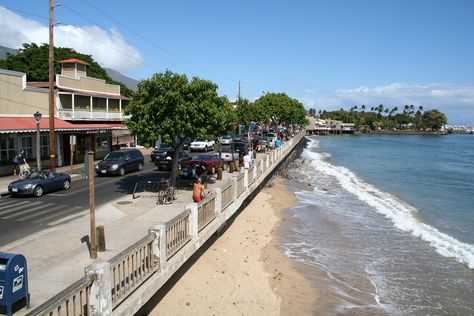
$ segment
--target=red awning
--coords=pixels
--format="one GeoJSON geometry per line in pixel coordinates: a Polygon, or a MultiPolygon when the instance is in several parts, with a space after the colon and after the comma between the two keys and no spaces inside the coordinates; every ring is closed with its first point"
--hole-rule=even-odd
{"type": "MultiPolygon", "coordinates": [[[[55,118],[54,126],[56,132],[69,131],[85,131],[109,129],[127,129],[126,125],[121,123],[72,123],[56,118],[55,118]]],[[[34,117],[0,117],[0,133],[15,133],[36,132],[36,121],[34,117]]],[[[49,118],[42,118],[40,121],[40,130],[44,132],[49,130],[49,118]]]]}

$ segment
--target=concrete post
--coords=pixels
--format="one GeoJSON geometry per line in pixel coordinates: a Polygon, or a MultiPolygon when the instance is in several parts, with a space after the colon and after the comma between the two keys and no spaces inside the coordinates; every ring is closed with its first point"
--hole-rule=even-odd
{"type": "Polygon", "coordinates": [[[161,232],[166,230],[165,229],[165,225],[163,223],[162,225],[151,227],[148,230],[149,233],[153,233],[155,235],[155,239],[152,244],[153,249],[153,253],[157,256],[158,256],[159,262],[159,268],[160,272],[163,268],[166,261],[166,244],[163,248],[161,245],[161,241],[165,239],[161,237],[161,232]],[[162,262],[162,258],[165,258],[164,263],[162,262]],[[162,253],[162,252],[164,248],[164,253],[162,253]]]}
{"type": "Polygon", "coordinates": [[[238,177],[234,176],[232,177],[233,193],[233,201],[235,201],[237,199],[238,195],[238,189],[237,185],[238,181],[238,177]]]}
{"type": "Polygon", "coordinates": [[[157,232],[157,241],[158,251],[160,266],[160,271],[162,271],[166,269],[167,256],[166,251],[166,226],[165,224],[161,224],[153,227],[153,230],[157,232]]]}
{"type": "Polygon", "coordinates": [[[222,192],[221,188],[214,188],[215,196],[215,210],[216,214],[219,214],[222,210],[222,192]]]}
{"type": "Polygon", "coordinates": [[[190,225],[189,230],[193,240],[196,240],[198,235],[198,204],[196,203],[190,203],[185,206],[185,209],[189,209],[191,211],[190,215],[189,224],[190,225]]]}
{"type": "Polygon", "coordinates": [[[247,191],[249,186],[248,175],[248,170],[246,169],[244,169],[244,187],[247,191]]]}
{"type": "Polygon", "coordinates": [[[102,262],[96,262],[86,267],[85,270],[86,276],[91,274],[95,277],[91,288],[90,293],[91,315],[104,316],[112,315],[112,296],[113,280],[111,270],[111,266],[109,262],[106,261],[102,262]]]}

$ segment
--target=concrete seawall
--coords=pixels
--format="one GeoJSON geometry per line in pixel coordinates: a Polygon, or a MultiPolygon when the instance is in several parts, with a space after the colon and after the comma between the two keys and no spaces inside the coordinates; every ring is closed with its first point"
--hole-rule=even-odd
{"type": "MultiPolygon", "coordinates": [[[[304,131],[293,138],[291,146],[275,163],[267,168],[255,182],[247,186],[245,191],[227,207],[222,211],[202,230],[195,236],[178,252],[165,263],[162,262],[161,269],[153,275],[130,295],[119,305],[114,310],[114,314],[121,315],[131,315],[135,313],[154,296],[155,293],[187,262],[206,242],[211,236],[217,232],[234,216],[247,205],[268,181],[279,169],[302,142],[304,138],[304,131]]],[[[186,207],[191,209],[191,215],[197,211],[197,204],[191,204],[186,207]]],[[[160,231],[164,230],[163,224],[155,226],[150,230],[160,231]]]]}

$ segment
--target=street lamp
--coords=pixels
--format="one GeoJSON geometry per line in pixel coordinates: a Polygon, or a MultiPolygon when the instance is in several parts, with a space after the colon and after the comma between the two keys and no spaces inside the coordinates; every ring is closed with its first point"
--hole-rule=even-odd
{"type": "Polygon", "coordinates": [[[41,163],[40,144],[40,122],[42,115],[38,110],[34,115],[33,115],[36,121],[36,152],[37,166],[37,170],[40,171],[41,171],[41,163]]]}

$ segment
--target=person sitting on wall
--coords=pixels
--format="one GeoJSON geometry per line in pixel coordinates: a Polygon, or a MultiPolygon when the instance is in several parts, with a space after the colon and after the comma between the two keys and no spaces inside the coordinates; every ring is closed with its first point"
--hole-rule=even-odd
{"type": "Polygon", "coordinates": [[[193,201],[196,202],[200,202],[205,196],[205,188],[201,181],[201,178],[197,178],[193,186],[193,201]]]}

